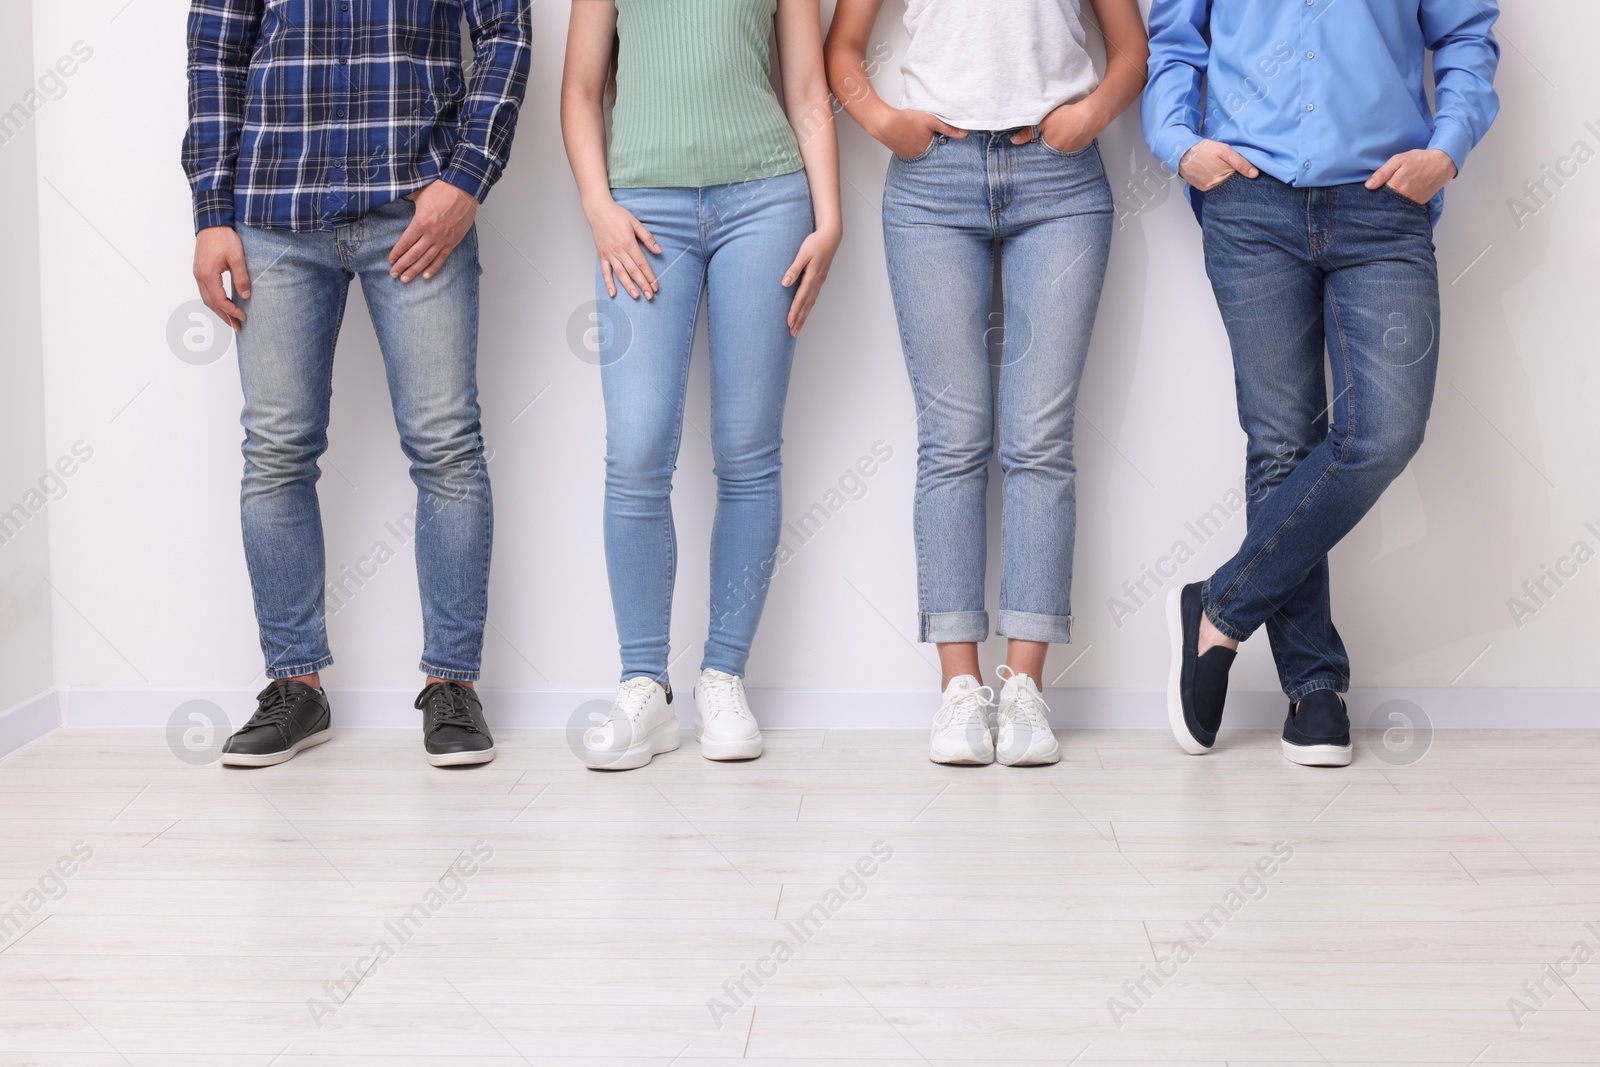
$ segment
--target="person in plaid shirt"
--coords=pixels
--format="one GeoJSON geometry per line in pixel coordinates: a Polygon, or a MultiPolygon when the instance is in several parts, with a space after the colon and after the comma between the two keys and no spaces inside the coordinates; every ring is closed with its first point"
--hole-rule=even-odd
{"type": "Polygon", "coordinates": [[[226,743],[222,763],[245,766],[275,765],[330,737],[331,712],[318,672],[332,664],[324,621],[331,601],[337,612],[385,559],[366,557],[328,581],[316,485],[327,438],[333,355],[351,280],[358,275],[383,354],[397,426],[418,493],[414,541],[424,619],[423,688],[424,752],[434,766],[488,762],[495,750],[477,696],[493,521],[476,386],[479,274],[474,213],[506,166],[530,64],[531,0],[193,0],[188,23],[189,126],[183,145],[197,235],[194,272],[204,303],[235,330],[244,402],[242,528],[269,684],[259,695],[257,713],[226,743]],[[462,70],[460,28],[464,16],[475,52],[470,71],[462,70]]]}

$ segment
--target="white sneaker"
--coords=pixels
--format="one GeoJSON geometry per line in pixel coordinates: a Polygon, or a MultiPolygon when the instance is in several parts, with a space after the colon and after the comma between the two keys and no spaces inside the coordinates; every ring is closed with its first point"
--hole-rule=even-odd
{"type": "Polygon", "coordinates": [[[973,765],[993,763],[995,752],[987,713],[992,704],[993,692],[990,687],[979,684],[978,679],[970,675],[963,675],[952,679],[945,691],[935,719],[930,742],[930,759],[936,763],[973,765]]]}
{"type": "Polygon", "coordinates": [[[679,724],[663,687],[648,677],[635,677],[624,682],[605,721],[584,733],[581,758],[589,768],[607,770],[634,769],[648,764],[655,754],[676,750],[680,744],[679,724]]]}
{"type": "Polygon", "coordinates": [[[696,713],[695,735],[700,742],[703,757],[713,760],[738,760],[758,758],[762,752],[762,740],[758,725],[748,705],[741,677],[712,669],[704,669],[694,694],[696,713]]]}
{"type": "Polygon", "coordinates": [[[1018,766],[1053,764],[1060,760],[1059,746],[1047,718],[1049,710],[1033,680],[1029,676],[1016,674],[1009,666],[1003,665],[996,670],[1004,683],[999,699],[996,736],[996,760],[1003,765],[1018,766]]]}

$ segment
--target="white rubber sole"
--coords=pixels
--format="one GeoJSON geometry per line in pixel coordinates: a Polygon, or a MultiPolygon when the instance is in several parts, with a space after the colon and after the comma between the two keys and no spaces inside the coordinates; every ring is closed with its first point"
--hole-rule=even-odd
{"type": "Polygon", "coordinates": [[[1182,585],[1169,592],[1166,604],[1166,615],[1170,641],[1171,657],[1167,695],[1167,703],[1170,727],[1179,746],[1186,752],[1193,755],[1206,755],[1212,750],[1199,742],[1190,732],[1187,726],[1183,708],[1181,688],[1184,647],[1184,635],[1182,621],[1182,585]]]}
{"type": "Polygon", "coordinates": [[[1347,766],[1352,762],[1353,746],[1323,745],[1295,745],[1285,740],[1282,743],[1284,756],[1291,762],[1305,766],[1347,766]]]}
{"type": "Polygon", "coordinates": [[[750,739],[720,741],[700,736],[697,730],[697,738],[701,747],[701,755],[707,759],[717,761],[729,761],[754,759],[762,755],[763,743],[760,736],[750,739]]]}
{"type": "Polygon", "coordinates": [[[427,762],[431,765],[437,767],[471,765],[481,764],[491,762],[496,756],[496,750],[492,747],[486,750],[440,754],[427,754],[427,762]]]}
{"type": "Polygon", "coordinates": [[[994,762],[1004,766],[1033,766],[1050,765],[1058,763],[1061,759],[1059,745],[1052,752],[1036,755],[1027,755],[1015,760],[1008,760],[997,754],[994,762]]]}
{"type": "Polygon", "coordinates": [[[655,755],[676,750],[681,746],[681,733],[678,721],[674,718],[649,733],[645,739],[617,752],[595,753],[585,750],[579,757],[591,769],[609,771],[631,770],[647,765],[655,755]]]}
{"type": "Polygon", "coordinates": [[[302,751],[330,740],[332,735],[331,727],[309,735],[294,745],[280,752],[257,755],[224,753],[220,758],[220,763],[226,766],[249,767],[261,767],[277,765],[286,762],[302,751]]]}

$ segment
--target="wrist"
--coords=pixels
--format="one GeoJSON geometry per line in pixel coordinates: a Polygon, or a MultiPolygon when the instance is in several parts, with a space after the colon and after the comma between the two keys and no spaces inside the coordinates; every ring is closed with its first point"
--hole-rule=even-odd
{"type": "Polygon", "coordinates": [[[856,104],[850,111],[853,117],[871,137],[880,140],[898,109],[892,107],[879,98],[875,98],[856,104]]]}
{"type": "Polygon", "coordinates": [[[616,205],[609,189],[581,194],[580,199],[582,211],[588,219],[592,221],[596,214],[616,205]]]}

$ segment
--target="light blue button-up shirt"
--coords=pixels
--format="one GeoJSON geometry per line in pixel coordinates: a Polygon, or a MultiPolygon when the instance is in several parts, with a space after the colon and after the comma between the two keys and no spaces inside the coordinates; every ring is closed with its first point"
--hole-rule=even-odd
{"type": "MultiPolygon", "coordinates": [[[[1461,170],[1467,155],[1487,131],[1500,106],[1493,85],[1500,50],[1491,29],[1499,14],[1497,0],[1152,0],[1149,75],[1142,103],[1143,128],[1153,154],[1175,172],[1183,155],[1203,138],[1227,143],[1266,174],[1294,186],[1315,187],[1364,182],[1394,154],[1418,148],[1441,148],[1461,170]],[[1424,85],[1426,51],[1432,50],[1436,108],[1430,109],[1424,85]],[[1201,111],[1201,77],[1207,86],[1201,111]]],[[[1443,195],[1431,205],[1437,218],[1443,195]]]]}

